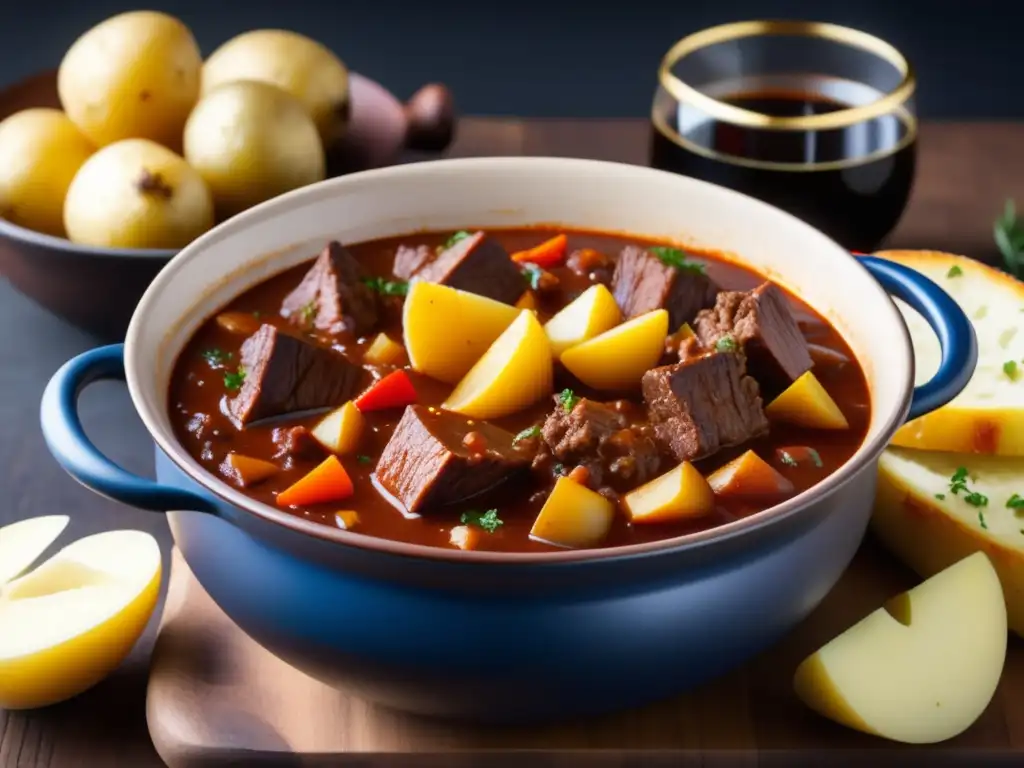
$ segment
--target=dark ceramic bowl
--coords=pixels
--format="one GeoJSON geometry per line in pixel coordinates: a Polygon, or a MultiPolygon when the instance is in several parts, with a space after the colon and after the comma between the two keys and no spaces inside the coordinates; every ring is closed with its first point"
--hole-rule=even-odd
{"type": "MultiPolygon", "coordinates": [[[[175,254],[176,250],[99,248],[74,244],[68,240],[36,232],[0,219],[0,273],[21,293],[76,326],[106,341],[122,340],[136,306],[152,279],[175,254]]],[[[333,176],[395,163],[404,150],[439,153],[448,146],[454,135],[454,102],[446,87],[434,84],[425,86],[405,105],[379,84],[355,73],[351,75],[351,122],[345,142],[329,159],[328,172],[333,176]]],[[[20,110],[36,107],[59,107],[54,70],[31,77],[0,92],[0,120],[20,110]]]]}
{"type": "Polygon", "coordinates": [[[167,514],[176,544],[199,582],[232,620],[265,648],[311,676],[407,711],[460,718],[537,720],[625,708],[678,692],[751,657],[800,622],[833,587],[859,546],[871,514],[878,457],[903,421],[940,406],[961,391],[975,369],[976,343],[970,323],[951,298],[921,274],[880,259],[857,259],[798,219],[743,195],[682,176],[635,166],[556,158],[484,158],[420,163],[355,174],[298,190],[245,212],[193,242],[158,276],[138,306],[125,343],[89,351],[61,367],[47,387],[41,405],[42,431],[57,461],[85,485],[118,501],[167,514]],[[270,275],[307,259],[332,235],[355,242],[416,231],[527,225],[545,221],[583,229],[615,229],[722,249],[791,289],[837,325],[868,376],[872,405],[868,435],[852,459],[816,486],[761,513],[713,529],[663,541],[597,550],[526,553],[473,552],[396,542],[320,525],[248,497],[203,468],[175,439],[168,414],[167,385],[176,357],[200,324],[225,303],[270,275]],[[88,441],[76,412],[77,395],[91,380],[126,377],[134,406],[156,443],[156,481],[134,475],[114,465],[88,441]],[[928,318],[942,342],[943,363],[933,380],[914,389],[910,336],[888,290],[928,318]]]}

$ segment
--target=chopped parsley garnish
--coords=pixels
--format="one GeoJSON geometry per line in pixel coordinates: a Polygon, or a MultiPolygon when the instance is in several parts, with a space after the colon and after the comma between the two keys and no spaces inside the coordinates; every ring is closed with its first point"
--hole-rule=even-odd
{"type": "Polygon", "coordinates": [[[953,495],[958,495],[961,491],[965,492],[963,498],[964,502],[970,505],[978,508],[987,506],[989,502],[988,497],[981,493],[970,490],[967,485],[968,477],[968,470],[964,467],[959,467],[953,474],[950,479],[949,489],[953,495]]]}
{"type": "Polygon", "coordinates": [[[941,501],[946,499],[944,498],[946,498],[945,494],[941,493],[935,493],[935,498],[941,501]]]}
{"type": "Polygon", "coordinates": [[[531,289],[537,290],[544,273],[542,269],[532,264],[524,264],[522,268],[522,273],[528,284],[531,289]]]}
{"type": "Polygon", "coordinates": [[[379,294],[393,296],[406,296],[409,290],[409,286],[408,282],[397,280],[389,280],[379,277],[368,277],[363,279],[363,283],[379,294]]]}
{"type": "Polygon", "coordinates": [[[705,265],[699,262],[686,260],[688,255],[682,250],[677,248],[662,246],[648,247],[648,251],[654,255],[667,266],[702,274],[706,274],[706,269],[705,265]]]}
{"type": "Polygon", "coordinates": [[[1006,507],[1015,510],[1024,509],[1024,497],[1021,497],[1018,493],[1013,493],[1006,502],[1006,507]]]}
{"type": "Polygon", "coordinates": [[[978,514],[978,518],[981,528],[988,529],[987,521],[985,519],[983,511],[979,509],[978,514]]]}
{"type": "Polygon", "coordinates": [[[954,265],[947,271],[947,277],[952,278],[961,276],[963,273],[962,269],[958,265],[954,265]]]}
{"type": "Polygon", "coordinates": [[[738,348],[738,344],[734,338],[730,335],[724,335],[715,342],[716,351],[721,352],[735,352],[738,348]]]}
{"type": "Polygon", "coordinates": [[[356,458],[359,463],[364,464],[369,464],[372,460],[370,456],[366,455],[357,455],[356,458]]]}
{"type": "Polygon", "coordinates": [[[562,476],[566,474],[565,466],[561,463],[555,463],[552,467],[552,472],[557,476],[562,476]]]}
{"type": "Polygon", "coordinates": [[[302,321],[307,325],[313,322],[317,314],[318,308],[316,300],[314,299],[301,307],[300,314],[302,321]]]}
{"type": "Polygon", "coordinates": [[[494,533],[503,523],[498,514],[497,509],[491,509],[484,512],[474,511],[469,511],[462,514],[461,519],[461,523],[467,525],[474,525],[489,533],[494,533]]]}
{"type": "Polygon", "coordinates": [[[461,230],[454,233],[437,249],[439,253],[451,248],[461,241],[471,236],[470,232],[463,230],[461,230]]]}
{"type": "Polygon", "coordinates": [[[816,468],[823,468],[823,462],[818,451],[812,448],[807,448],[808,454],[812,462],[816,468]]]}
{"type": "Polygon", "coordinates": [[[539,437],[541,433],[541,429],[538,425],[534,425],[523,430],[516,434],[512,442],[515,445],[522,441],[534,438],[539,437]]]}
{"type": "Polygon", "coordinates": [[[243,368],[240,367],[236,372],[227,372],[224,376],[224,385],[229,390],[236,390],[240,388],[244,382],[245,378],[245,372],[243,368]]]}
{"type": "Polygon", "coordinates": [[[779,455],[781,460],[784,465],[794,467],[798,466],[797,460],[787,451],[780,451],[779,455]]]}
{"type": "Polygon", "coordinates": [[[566,413],[571,412],[579,402],[581,398],[574,393],[571,389],[567,388],[562,390],[558,395],[558,403],[562,406],[566,413]]]}
{"type": "Polygon", "coordinates": [[[216,368],[222,365],[224,361],[231,358],[231,354],[216,348],[212,348],[203,352],[202,355],[211,367],[216,368]]]}
{"type": "Polygon", "coordinates": [[[1019,375],[1018,363],[1014,360],[1009,360],[1004,362],[1002,368],[1004,374],[1011,380],[1016,381],[1019,375]]]}
{"type": "Polygon", "coordinates": [[[964,497],[964,501],[971,506],[980,507],[988,506],[989,500],[986,495],[976,492],[969,492],[964,497]]]}

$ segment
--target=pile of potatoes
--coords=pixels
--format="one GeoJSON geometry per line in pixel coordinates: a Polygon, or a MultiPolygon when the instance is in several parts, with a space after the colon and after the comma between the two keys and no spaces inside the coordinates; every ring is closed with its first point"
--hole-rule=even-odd
{"type": "Polygon", "coordinates": [[[325,178],[326,156],[344,135],[348,116],[349,83],[346,65],[324,46],[297,33],[279,30],[253,30],[227,41],[204,62],[193,34],[179,19],[156,11],[134,11],[111,17],[84,33],[67,51],[58,70],[58,92],[62,109],[24,109],[0,122],[0,216],[20,226],[89,246],[135,248],[181,248],[223,219],[280,194],[325,178]]]}

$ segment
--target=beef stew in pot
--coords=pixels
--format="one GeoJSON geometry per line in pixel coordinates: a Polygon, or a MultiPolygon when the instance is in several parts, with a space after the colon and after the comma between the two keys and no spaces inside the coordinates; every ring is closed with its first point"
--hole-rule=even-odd
{"type": "Polygon", "coordinates": [[[172,375],[168,408],[181,445],[209,472],[248,495],[305,519],[375,537],[439,547],[514,552],[618,546],[676,537],[756,514],[816,485],[850,458],[864,440],[871,410],[867,381],[852,352],[830,324],[785,289],[722,255],[605,233],[525,229],[421,234],[357,244],[328,243],[317,257],[251,288],[205,322],[180,354],[172,375]]]}

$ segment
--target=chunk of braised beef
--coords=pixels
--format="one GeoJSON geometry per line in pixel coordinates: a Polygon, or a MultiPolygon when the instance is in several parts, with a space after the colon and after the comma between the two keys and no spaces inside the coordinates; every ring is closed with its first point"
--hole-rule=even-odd
{"type": "Polygon", "coordinates": [[[240,352],[240,372],[244,376],[239,392],[225,404],[228,413],[238,428],[258,420],[300,411],[340,405],[357,392],[364,371],[340,353],[288,334],[269,324],[265,324],[243,343],[240,352]]]}
{"type": "Polygon", "coordinates": [[[418,514],[473,498],[507,481],[529,465],[532,455],[527,447],[515,443],[514,435],[494,425],[423,405],[409,405],[405,410],[375,468],[376,481],[410,513],[418,514]]]}
{"type": "Polygon", "coordinates": [[[678,461],[693,461],[713,454],[723,448],[738,445],[766,433],[769,425],[765,416],[757,382],[746,374],[745,356],[737,352],[713,352],[672,365],[651,369],[642,378],[642,391],[656,436],[662,447],[678,461]]]}
{"type": "Polygon", "coordinates": [[[503,246],[481,230],[469,236],[463,238],[437,256],[434,260],[419,270],[413,279],[443,284],[461,290],[474,293],[508,304],[515,304],[525,291],[526,285],[518,267],[503,246]]]}
{"type": "Polygon", "coordinates": [[[807,344],[789,308],[788,301],[782,289],[769,281],[751,291],[732,291],[720,293],[713,308],[701,311],[694,322],[694,330],[704,345],[713,348],[725,337],[730,337],[741,346],[748,360],[749,373],[758,381],[765,396],[771,398],[783,390],[814,365],[807,344]]]}
{"type": "Polygon", "coordinates": [[[669,314],[669,332],[673,332],[685,322],[692,320],[700,310],[713,306],[718,290],[716,285],[703,273],[692,270],[682,269],[666,264],[655,255],[644,249],[634,246],[627,246],[620,254],[612,279],[612,291],[621,310],[627,318],[637,316],[659,308],[665,308],[669,314]]]}
{"type": "Polygon", "coordinates": [[[434,259],[436,255],[435,250],[425,245],[414,246],[400,245],[395,254],[392,271],[397,278],[408,281],[434,259]]]}
{"type": "Polygon", "coordinates": [[[606,404],[583,398],[569,411],[558,401],[542,427],[543,444],[534,463],[535,469],[560,465],[569,473],[577,467],[585,467],[589,486],[596,489],[607,486],[621,490],[631,489],[654,477],[660,465],[660,455],[651,426],[643,421],[636,421],[629,412],[628,404],[616,403],[606,404]]]}
{"type": "Polygon", "coordinates": [[[582,248],[574,251],[570,254],[566,262],[568,267],[579,276],[588,278],[592,282],[598,282],[610,285],[615,265],[614,259],[592,248],[582,248]]]}
{"type": "Polygon", "coordinates": [[[311,431],[307,427],[301,426],[283,427],[275,428],[272,433],[272,440],[276,449],[273,458],[278,459],[283,458],[304,461],[314,461],[324,458],[327,452],[323,447],[313,436],[311,431]]]}
{"type": "Polygon", "coordinates": [[[283,299],[280,314],[302,328],[336,334],[347,330],[360,335],[372,330],[379,320],[376,293],[362,281],[366,276],[356,258],[338,242],[332,240],[323,250],[298,286],[283,299]]]}

